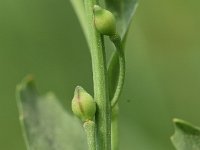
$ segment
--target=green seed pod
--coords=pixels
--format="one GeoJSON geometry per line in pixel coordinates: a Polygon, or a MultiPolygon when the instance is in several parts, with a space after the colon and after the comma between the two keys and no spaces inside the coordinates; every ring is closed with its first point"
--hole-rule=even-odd
{"type": "Polygon", "coordinates": [[[101,34],[111,36],[115,34],[116,32],[116,21],[114,15],[109,11],[104,9],[97,5],[95,5],[94,8],[94,21],[96,28],[101,34]]]}
{"type": "Polygon", "coordinates": [[[85,91],[82,87],[78,86],[77,86],[75,90],[73,99],[72,100],[72,110],[74,114],[78,117],[84,122],[90,120],[92,120],[93,119],[96,112],[96,105],[95,101],[94,101],[92,96],[85,91]]]}

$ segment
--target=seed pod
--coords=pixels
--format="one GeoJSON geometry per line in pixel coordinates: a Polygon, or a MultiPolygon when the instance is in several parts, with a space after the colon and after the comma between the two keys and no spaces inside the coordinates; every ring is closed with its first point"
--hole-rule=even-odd
{"type": "Polygon", "coordinates": [[[111,36],[115,34],[116,32],[116,21],[114,15],[109,11],[100,7],[101,6],[95,5],[94,8],[94,21],[96,28],[101,34],[111,36]]]}
{"type": "Polygon", "coordinates": [[[74,114],[78,117],[84,122],[90,120],[92,120],[94,117],[96,110],[96,105],[95,101],[94,101],[92,96],[85,91],[82,87],[78,86],[77,86],[75,90],[73,99],[72,100],[72,110],[74,114]]]}

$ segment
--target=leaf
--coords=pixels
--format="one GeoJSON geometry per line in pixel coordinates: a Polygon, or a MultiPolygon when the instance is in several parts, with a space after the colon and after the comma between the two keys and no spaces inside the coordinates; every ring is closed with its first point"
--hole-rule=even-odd
{"type": "Polygon", "coordinates": [[[117,26],[118,32],[120,35],[122,39],[122,41],[124,41],[128,30],[133,16],[135,12],[137,5],[137,0],[105,0],[106,5],[108,10],[109,10],[115,15],[117,22],[117,26]]]}
{"type": "Polygon", "coordinates": [[[82,0],[70,0],[71,3],[74,9],[74,10],[76,13],[82,28],[88,43],[88,45],[90,44],[88,36],[88,32],[87,21],[84,5],[84,1],[82,0]]]}
{"type": "Polygon", "coordinates": [[[173,120],[175,127],[175,133],[171,138],[172,141],[174,145],[177,150],[200,150],[200,128],[194,126],[189,123],[179,119],[175,119],[173,120]]]}
{"type": "Polygon", "coordinates": [[[84,136],[85,136],[79,121],[70,115],[62,108],[57,99],[51,92],[45,96],[40,97],[36,91],[33,80],[30,76],[22,82],[17,88],[17,103],[18,103],[20,119],[23,129],[27,147],[28,150],[74,150],[87,149],[86,142],[84,136]]]}

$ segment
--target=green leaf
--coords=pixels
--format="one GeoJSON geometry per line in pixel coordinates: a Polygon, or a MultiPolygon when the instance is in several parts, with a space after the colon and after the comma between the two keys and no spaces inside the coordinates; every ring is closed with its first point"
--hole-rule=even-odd
{"type": "Polygon", "coordinates": [[[194,126],[189,123],[179,119],[175,119],[173,120],[175,127],[175,133],[171,138],[172,141],[174,145],[177,150],[200,150],[200,128],[194,126]]]}
{"type": "Polygon", "coordinates": [[[105,0],[106,5],[107,9],[111,11],[115,15],[117,22],[117,26],[118,32],[120,35],[122,39],[122,41],[124,41],[128,30],[133,16],[135,12],[137,5],[137,0],[105,0]]]}
{"type": "Polygon", "coordinates": [[[87,147],[84,132],[80,123],[80,122],[70,115],[62,108],[57,99],[51,92],[45,96],[40,97],[37,92],[34,85],[33,78],[29,77],[22,82],[17,88],[17,100],[20,114],[20,119],[22,127],[23,127],[24,135],[27,147],[28,150],[74,150],[87,149],[87,147]]]}
{"type": "Polygon", "coordinates": [[[90,43],[88,37],[88,30],[87,23],[87,19],[84,6],[84,1],[82,0],[70,0],[71,3],[74,9],[74,11],[75,11],[80,23],[86,38],[89,46],[90,43]]]}
{"type": "MultiPolygon", "coordinates": [[[[115,15],[117,22],[117,31],[120,35],[122,39],[123,48],[124,48],[126,39],[126,37],[131,21],[136,9],[138,4],[137,1],[138,0],[106,0],[106,3],[107,9],[111,11],[115,15]]],[[[110,60],[108,68],[109,89],[110,93],[110,98],[111,100],[113,96],[116,89],[118,77],[119,75],[119,65],[117,52],[114,52],[110,60]]]]}

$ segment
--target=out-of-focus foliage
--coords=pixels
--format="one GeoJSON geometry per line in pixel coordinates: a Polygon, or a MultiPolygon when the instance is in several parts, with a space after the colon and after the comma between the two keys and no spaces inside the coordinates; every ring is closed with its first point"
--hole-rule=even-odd
{"type": "Polygon", "coordinates": [[[171,138],[172,141],[177,150],[200,150],[200,128],[198,127],[196,127],[185,121],[179,119],[175,119],[173,120],[175,127],[175,132],[174,134],[171,138]]]}
{"type": "MultiPolygon", "coordinates": [[[[127,39],[126,55],[127,63],[127,74],[125,86],[120,102],[120,137],[122,149],[133,150],[131,149],[146,150],[174,150],[169,138],[173,134],[172,118],[179,117],[200,126],[199,114],[200,98],[200,49],[200,19],[199,0],[169,0],[163,1],[155,0],[147,1],[141,0],[127,39]]],[[[92,75],[89,51],[78,21],[69,1],[65,0],[59,1],[35,0],[35,1],[12,0],[1,0],[0,3],[0,134],[0,148],[7,150],[25,150],[25,145],[23,141],[18,119],[17,105],[15,99],[15,85],[20,82],[23,77],[29,73],[35,74],[40,92],[54,91],[65,107],[70,111],[70,101],[73,96],[73,90],[76,85],[82,85],[92,94],[92,75]]]]}
{"type": "Polygon", "coordinates": [[[20,114],[20,120],[23,131],[23,133],[26,144],[28,150],[68,150],[66,149],[72,150],[87,149],[86,141],[85,136],[86,136],[83,130],[81,123],[73,116],[68,114],[68,112],[64,110],[62,106],[60,105],[59,101],[53,93],[49,93],[45,96],[39,96],[34,82],[33,78],[29,76],[22,81],[17,87],[16,96],[17,94],[17,102],[20,114]]]}

